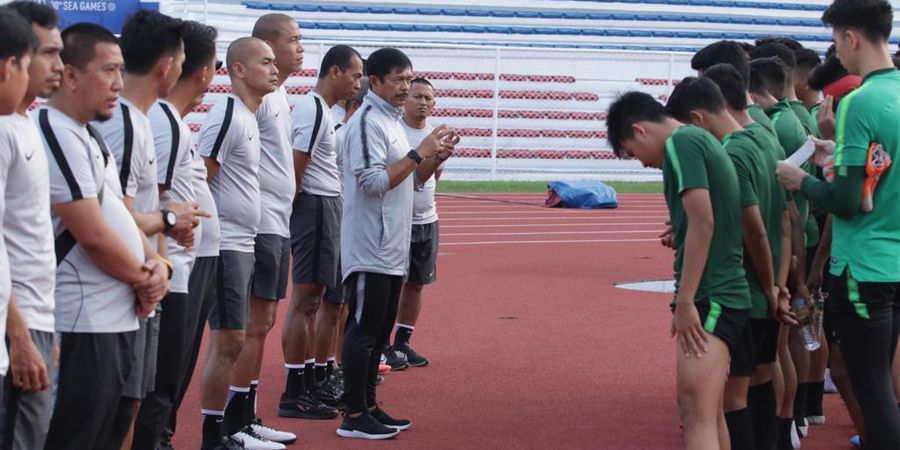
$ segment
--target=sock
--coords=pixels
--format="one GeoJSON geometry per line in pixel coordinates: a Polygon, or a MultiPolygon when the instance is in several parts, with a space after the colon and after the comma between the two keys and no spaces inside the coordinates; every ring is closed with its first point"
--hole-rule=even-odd
{"type": "Polygon", "coordinates": [[[823,406],[824,388],[824,381],[820,382],[814,382],[808,383],[807,399],[806,404],[806,416],[824,416],[823,406]]]}
{"type": "Polygon", "coordinates": [[[327,363],[321,363],[315,362],[315,380],[317,384],[323,383],[326,379],[326,375],[327,363]]]}
{"type": "Polygon", "coordinates": [[[202,448],[212,448],[221,445],[221,439],[224,434],[222,429],[224,417],[224,411],[206,410],[201,410],[202,418],[202,448]]]}
{"type": "Polygon", "coordinates": [[[799,423],[805,422],[809,383],[798,383],[797,390],[794,401],[794,418],[799,423]]]}
{"type": "Polygon", "coordinates": [[[247,416],[245,410],[250,389],[249,387],[240,387],[230,386],[225,411],[224,431],[226,435],[230,436],[242,430],[248,423],[245,422],[247,416]]]}
{"type": "Polygon", "coordinates": [[[336,365],[334,357],[330,357],[327,359],[326,366],[326,377],[330,377],[333,375],[335,366],[336,365]]]}
{"type": "Polygon", "coordinates": [[[754,433],[756,447],[759,449],[771,450],[775,450],[777,441],[776,397],[773,383],[770,381],[763,384],[750,387],[748,393],[748,409],[754,433]]]}
{"type": "Polygon", "coordinates": [[[395,334],[394,343],[394,347],[407,347],[414,329],[414,326],[405,324],[398,323],[397,328],[395,334]]]}
{"type": "Polygon", "coordinates": [[[777,418],[778,424],[778,439],[777,450],[794,450],[791,438],[791,433],[794,426],[794,422],[792,418],[777,418]]]}
{"type": "Polygon", "coordinates": [[[257,416],[257,408],[256,410],[258,386],[259,382],[258,380],[251,380],[250,389],[249,393],[247,397],[247,403],[245,407],[246,418],[245,421],[247,424],[251,423],[256,420],[257,416]]]}
{"type": "Polygon", "coordinates": [[[306,387],[308,392],[314,391],[316,387],[315,380],[315,372],[314,368],[315,364],[315,359],[307,359],[305,362],[304,372],[306,387]]]}
{"type": "Polygon", "coordinates": [[[305,374],[305,368],[303,364],[285,364],[286,376],[285,396],[291,399],[295,399],[306,393],[305,374]]]}
{"type": "Polygon", "coordinates": [[[754,441],[753,427],[749,410],[745,408],[743,409],[725,413],[725,417],[730,437],[732,450],[755,450],[754,441]]]}

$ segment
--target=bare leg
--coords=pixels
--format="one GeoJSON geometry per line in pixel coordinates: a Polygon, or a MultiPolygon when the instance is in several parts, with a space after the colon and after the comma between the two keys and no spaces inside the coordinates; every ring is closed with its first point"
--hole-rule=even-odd
{"type": "Polygon", "coordinates": [[[728,369],[729,353],[726,344],[715,336],[709,336],[708,352],[701,358],[689,357],[682,351],[676,351],[678,401],[681,419],[684,428],[685,446],[687,450],[720,450],[720,438],[719,424],[722,414],[722,398],[728,369]]]}

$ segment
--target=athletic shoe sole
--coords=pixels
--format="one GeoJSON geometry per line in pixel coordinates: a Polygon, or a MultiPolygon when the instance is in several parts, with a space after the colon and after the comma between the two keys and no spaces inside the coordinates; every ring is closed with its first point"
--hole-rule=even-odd
{"type": "Polygon", "coordinates": [[[817,416],[807,416],[806,419],[808,424],[811,425],[823,425],[827,422],[825,422],[825,417],[824,415],[821,415],[817,416]]]}
{"type": "Polygon", "coordinates": [[[289,410],[280,408],[278,410],[278,414],[280,417],[291,418],[295,418],[311,420],[330,420],[338,417],[339,413],[336,411],[332,414],[313,414],[306,412],[299,411],[292,409],[289,410]]]}
{"type": "Polygon", "coordinates": [[[414,363],[410,362],[409,365],[411,367],[424,367],[428,365],[430,363],[427,360],[423,362],[418,362],[414,363]]]}
{"type": "Polygon", "coordinates": [[[381,440],[390,439],[400,434],[399,430],[389,434],[382,434],[374,435],[355,430],[345,430],[340,428],[335,431],[339,436],[347,438],[351,438],[371,440],[381,440]]]}
{"type": "Polygon", "coordinates": [[[385,426],[393,429],[399,431],[403,431],[408,430],[413,425],[410,423],[411,424],[397,426],[384,424],[385,426]]]}

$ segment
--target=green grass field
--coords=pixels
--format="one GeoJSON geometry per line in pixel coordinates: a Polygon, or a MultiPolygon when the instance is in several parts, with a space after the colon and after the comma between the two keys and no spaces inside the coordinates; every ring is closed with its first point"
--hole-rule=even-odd
{"type": "MultiPolygon", "coordinates": [[[[446,180],[438,183],[437,192],[509,192],[542,193],[547,192],[547,183],[538,181],[456,181],[446,180]]],[[[606,183],[620,193],[661,193],[663,189],[661,182],[610,182],[606,183]]]]}

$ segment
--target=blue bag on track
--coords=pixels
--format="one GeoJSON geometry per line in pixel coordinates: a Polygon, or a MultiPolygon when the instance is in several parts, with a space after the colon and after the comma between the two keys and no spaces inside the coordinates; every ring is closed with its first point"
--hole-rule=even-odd
{"type": "Polygon", "coordinates": [[[587,209],[606,208],[617,208],[618,204],[616,190],[599,181],[554,181],[548,183],[548,197],[544,205],[548,207],[558,207],[587,209]]]}

